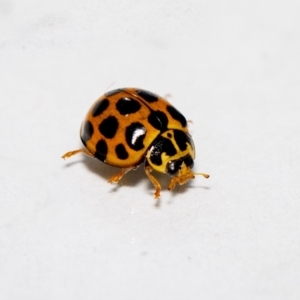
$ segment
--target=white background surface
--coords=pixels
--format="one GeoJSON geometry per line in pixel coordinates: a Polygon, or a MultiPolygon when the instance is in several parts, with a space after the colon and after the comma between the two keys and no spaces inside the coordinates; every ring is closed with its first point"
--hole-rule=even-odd
{"type": "Polygon", "coordinates": [[[298,1],[194,1],[142,1],[0,0],[0,133],[1,139],[0,160],[0,299],[300,299],[300,78],[300,5],[298,1]],[[160,206],[156,207],[152,194],[154,190],[141,168],[125,177],[119,186],[111,186],[105,181],[117,171],[95,160],[78,155],[64,162],[60,157],[64,152],[81,147],[78,133],[81,122],[92,103],[108,89],[127,86],[141,87],[162,95],[171,94],[169,100],[193,122],[190,127],[197,149],[195,170],[210,173],[209,181],[201,177],[171,193],[166,190],[169,177],[158,176],[164,187],[160,206]]]}

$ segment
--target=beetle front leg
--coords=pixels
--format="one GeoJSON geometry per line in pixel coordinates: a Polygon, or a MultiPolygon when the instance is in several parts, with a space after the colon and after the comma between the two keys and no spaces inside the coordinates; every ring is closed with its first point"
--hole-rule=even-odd
{"type": "Polygon", "coordinates": [[[155,193],[154,194],[154,198],[159,200],[160,196],[161,187],[157,179],[151,174],[152,170],[150,166],[146,166],[145,164],[145,170],[146,174],[156,189],[155,193]]]}

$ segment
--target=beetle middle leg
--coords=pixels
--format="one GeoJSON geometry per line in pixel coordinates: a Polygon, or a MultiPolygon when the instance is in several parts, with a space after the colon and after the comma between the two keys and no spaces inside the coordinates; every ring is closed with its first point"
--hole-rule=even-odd
{"type": "Polygon", "coordinates": [[[90,153],[87,149],[83,148],[81,149],[70,151],[66,153],[62,156],[63,159],[68,158],[79,153],[83,153],[88,156],[92,156],[94,155],[90,153]]]}
{"type": "Polygon", "coordinates": [[[128,168],[122,168],[120,172],[112,176],[108,181],[110,183],[118,183],[119,181],[126,173],[135,168],[136,167],[130,167],[128,168]]]}

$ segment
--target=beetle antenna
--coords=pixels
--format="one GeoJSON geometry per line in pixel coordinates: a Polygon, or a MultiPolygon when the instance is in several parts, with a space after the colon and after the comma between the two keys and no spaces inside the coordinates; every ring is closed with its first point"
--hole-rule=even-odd
{"type": "Polygon", "coordinates": [[[195,175],[200,175],[206,178],[209,178],[210,176],[210,175],[203,173],[192,173],[195,175]]]}

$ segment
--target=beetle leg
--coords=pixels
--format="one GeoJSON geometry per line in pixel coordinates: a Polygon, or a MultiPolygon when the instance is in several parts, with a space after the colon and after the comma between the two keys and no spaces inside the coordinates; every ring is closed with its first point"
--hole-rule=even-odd
{"type": "Polygon", "coordinates": [[[168,185],[168,190],[173,190],[175,188],[176,184],[178,181],[177,182],[177,177],[173,177],[170,182],[169,187],[168,185]]]}
{"type": "Polygon", "coordinates": [[[160,196],[161,187],[157,179],[151,174],[152,170],[150,166],[145,166],[145,170],[146,174],[156,189],[155,193],[154,194],[154,198],[159,200],[160,196]]]}
{"type": "Polygon", "coordinates": [[[171,190],[175,188],[176,184],[178,184],[182,185],[186,183],[188,181],[195,178],[194,174],[189,170],[188,171],[182,174],[179,174],[179,175],[172,178],[168,187],[168,190],[171,190]]]}
{"type": "Polygon", "coordinates": [[[66,153],[62,156],[63,159],[68,158],[79,153],[83,153],[89,156],[93,156],[94,155],[90,153],[87,149],[83,148],[82,149],[74,150],[75,151],[70,151],[66,153]]]}
{"type": "Polygon", "coordinates": [[[113,176],[107,181],[110,183],[118,183],[118,182],[126,173],[135,168],[136,167],[131,167],[129,168],[122,168],[120,172],[113,176]]]}

